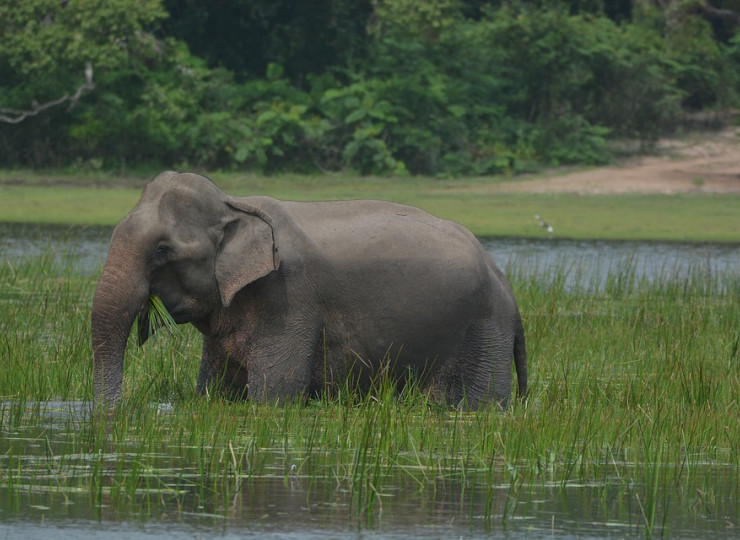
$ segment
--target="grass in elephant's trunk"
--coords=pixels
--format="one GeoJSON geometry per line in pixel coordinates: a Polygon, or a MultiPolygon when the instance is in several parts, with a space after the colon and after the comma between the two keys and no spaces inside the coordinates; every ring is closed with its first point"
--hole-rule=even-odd
{"type": "MultiPolygon", "coordinates": [[[[263,494],[278,497],[286,493],[318,515],[323,507],[337,519],[384,520],[403,512],[405,519],[433,519],[416,509],[455,508],[454,518],[477,529],[530,524],[544,531],[570,523],[607,524],[593,535],[609,536],[615,525],[649,537],[667,525],[680,534],[679,524],[704,527],[695,537],[726,535],[725,522],[740,523],[737,495],[740,485],[740,415],[737,404],[740,387],[740,276],[698,270],[687,277],[674,277],[668,267],[663,278],[642,282],[627,268],[615,269],[603,286],[586,280],[568,287],[564,269],[554,269],[550,279],[529,278],[521,267],[508,267],[524,317],[530,351],[532,380],[528,402],[502,414],[491,408],[471,414],[432,405],[414,387],[400,395],[384,381],[368,396],[330,396],[278,406],[200,398],[195,391],[201,343],[199,334],[186,324],[174,336],[162,331],[143,348],[127,347],[125,395],[110,425],[98,424],[83,413],[67,418],[47,412],[55,401],[80,405],[93,399],[89,309],[95,279],[56,265],[49,257],[0,265],[0,394],[0,505],[9,521],[29,506],[52,506],[43,496],[121,519],[209,512],[234,522],[234,507],[262,515],[263,494]],[[400,505],[406,500],[416,504],[414,512],[400,505]]],[[[152,325],[176,328],[158,299],[149,299],[152,325]]]]}
{"type": "Polygon", "coordinates": [[[138,330],[138,341],[141,345],[160,328],[164,328],[171,334],[175,334],[179,333],[179,328],[174,319],[168,311],[159,296],[150,293],[147,304],[140,314],[138,315],[134,325],[138,330]]]}

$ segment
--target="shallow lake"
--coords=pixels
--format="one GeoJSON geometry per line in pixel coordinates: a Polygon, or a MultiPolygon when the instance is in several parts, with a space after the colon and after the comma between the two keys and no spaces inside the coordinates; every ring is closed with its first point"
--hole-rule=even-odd
{"type": "MultiPolygon", "coordinates": [[[[186,449],[168,443],[159,448],[131,448],[127,455],[66,451],[76,432],[87,429],[91,421],[88,403],[75,402],[26,404],[0,402],[0,537],[117,538],[191,538],[195,537],[250,538],[448,538],[452,537],[529,538],[620,538],[645,536],[644,511],[637,503],[631,486],[619,481],[626,471],[644,467],[638,462],[615,455],[589,466],[603,469],[590,484],[546,482],[516,487],[527,494],[520,500],[512,496],[511,485],[502,480],[493,490],[476,484],[473,470],[468,480],[449,479],[422,490],[406,480],[381,490],[372,520],[353,508],[357,503],[347,486],[302,468],[300,459],[281,448],[259,448],[264,461],[261,474],[247,478],[242,486],[229,492],[205,492],[194,482],[190,487],[187,480],[198,475],[186,449]],[[124,510],[111,511],[109,498],[122,468],[140,476],[124,510]],[[97,473],[109,491],[96,498],[75,488],[97,473]],[[35,418],[32,422],[12,420],[25,415],[35,418]],[[12,483],[23,488],[20,493],[7,487],[12,483]]],[[[603,287],[610,272],[626,270],[636,279],[652,280],[685,276],[695,271],[717,273],[740,272],[740,244],[643,243],[564,240],[546,237],[541,239],[490,239],[482,241],[495,260],[516,279],[533,277],[545,280],[564,270],[566,287],[603,287]]],[[[70,264],[85,274],[96,275],[105,259],[111,228],[102,227],[58,227],[0,224],[0,264],[42,254],[70,264]]],[[[740,537],[740,504],[733,480],[739,473],[732,465],[695,461],[692,470],[719,494],[715,513],[661,514],[659,508],[655,534],[679,538],[740,537]],[[662,529],[662,520],[670,524],[670,530],[662,529]]],[[[670,498],[672,486],[660,485],[658,497],[670,498]]],[[[157,413],[166,418],[169,406],[163,405],[157,413]]],[[[697,493],[697,508],[703,502],[697,493]]]]}
{"type": "MultiPolygon", "coordinates": [[[[92,424],[88,403],[76,402],[27,403],[23,412],[16,403],[0,403],[1,425],[10,427],[0,437],[0,475],[10,488],[0,490],[0,538],[201,538],[439,538],[572,539],[645,537],[644,510],[639,503],[640,485],[627,485],[619,478],[645,466],[614,454],[602,462],[591,464],[598,479],[587,483],[556,480],[517,485],[505,471],[467,470],[465,479],[439,472],[436,482],[423,488],[402,474],[392,478],[379,491],[372,513],[358,508],[358,494],[345,482],[338,481],[310,464],[298,449],[260,448],[257,452],[263,462],[258,474],[244,474],[236,486],[232,475],[221,484],[204,485],[191,449],[165,442],[157,449],[132,446],[125,452],[81,452],[75,448],[77,433],[92,424]],[[129,487],[128,474],[136,477],[129,487]],[[20,426],[13,424],[24,413],[20,426]]],[[[653,535],[678,538],[732,537],[738,515],[732,479],[737,473],[735,466],[699,461],[692,463],[695,473],[722,498],[712,504],[713,512],[658,511],[653,535]]],[[[672,486],[661,484],[654,495],[660,500],[670,499],[672,486]]],[[[167,405],[156,405],[163,422],[172,409],[167,405]]]]}
{"type": "MultiPolygon", "coordinates": [[[[506,238],[483,239],[482,243],[499,266],[506,271],[515,268],[520,277],[535,277],[548,280],[555,274],[565,273],[565,286],[582,285],[603,285],[610,272],[627,270],[634,279],[659,279],[663,277],[682,277],[697,271],[717,273],[740,271],[740,230],[737,243],[724,244],[677,242],[643,242],[557,239],[544,236],[538,239],[506,238]]],[[[7,224],[0,223],[0,258],[13,260],[26,256],[49,253],[58,259],[64,259],[84,272],[97,273],[104,262],[112,229],[108,227],[73,227],[7,224]]]]}

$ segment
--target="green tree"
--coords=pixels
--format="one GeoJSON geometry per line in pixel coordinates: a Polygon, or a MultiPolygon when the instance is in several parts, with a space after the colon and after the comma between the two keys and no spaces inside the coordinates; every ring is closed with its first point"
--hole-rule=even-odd
{"type": "Polygon", "coordinates": [[[369,174],[471,175],[521,171],[535,164],[600,163],[610,158],[606,142],[610,137],[635,138],[648,143],[673,126],[681,111],[737,106],[740,87],[739,0],[317,0],[232,0],[216,3],[199,0],[30,0],[20,3],[0,0],[0,164],[53,166],[68,165],[236,168],[270,172],[350,169],[369,174]]]}
{"type": "Polygon", "coordinates": [[[437,38],[441,32],[458,22],[462,16],[463,3],[459,0],[427,0],[422,2],[418,0],[375,0],[373,14],[370,29],[373,34],[378,35],[397,32],[402,32],[412,37],[425,37],[432,40],[437,38]]]}
{"type": "Polygon", "coordinates": [[[94,88],[93,73],[105,73],[124,68],[130,68],[134,61],[150,57],[156,49],[154,37],[148,32],[151,25],[165,16],[159,0],[74,0],[62,2],[58,0],[25,0],[21,3],[4,0],[0,3],[0,33],[2,40],[0,51],[0,72],[3,81],[0,87],[0,103],[7,121],[28,117],[45,104],[57,100],[69,92],[70,88],[81,88],[90,91],[94,88]]]}
{"type": "Polygon", "coordinates": [[[93,96],[110,92],[111,85],[122,73],[145,69],[146,64],[158,54],[157,43],[150,30],[166,15],[159,0],[31,0],[20,2],[1,0],[0,5],[0,116],[0,163],[13,164],[58,165],[65,162],[72,148],[81,141],[71,133],[71,127],[84,113],[93,96]]]}
{"type": "Polygon", "coordinates": [[[296,85],[304,86],[309,75],[323,73],[335,68],[343,69],[364,60],[366,41],[366,25],[372,9],[370,0],[231,0],[215,3],[208,0],[165,0],[165,6],[171,16],[163,26],[167,35],[183,40],[194,54],[205,59],[211,67],[221,66],[233,72],[239,81],[264,77],[269,64],[283,65],[287,79],[296,85]]]}

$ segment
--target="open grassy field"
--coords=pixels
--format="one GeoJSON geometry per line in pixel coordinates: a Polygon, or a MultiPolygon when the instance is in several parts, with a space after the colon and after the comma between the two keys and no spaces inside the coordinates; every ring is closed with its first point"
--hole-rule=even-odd
{"type": "MultiPolygon", "coordinates": [[[[540,215],[555,228],[554,237],[579,238],[740,242],[740,194],[689,193],[668,195],[656,194],[617,194],[583,195],[568,193],[513,193],[498,189],[503,178],[444,180],[425,178],[361,178],[349,176],[280,176],[272,177],[230,174],[213,174],[212,178],[225,192],[236,195],[267,195],[290,200],[314,200],[371,198],[389,200],[419,206],[434,214],[463,223],[477,235],[486,237],[503,236],[535,237],[547,235],[533,216],[540,215]]],[[[110,177],[103,175],[71,175],[0,171],[0,221],[72,224],[115,224],[133,207],[150,176],[110,177]]]]}

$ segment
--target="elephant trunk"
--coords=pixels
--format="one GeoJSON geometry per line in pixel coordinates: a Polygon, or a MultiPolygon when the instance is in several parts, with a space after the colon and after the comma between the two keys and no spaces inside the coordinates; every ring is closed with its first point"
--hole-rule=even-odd
{"type": "Polygon", "coordinates": [[[144,310],[148,300],[148,286],[140,269],[131,268],[134,264],[130,259],[122,265],[117,263],[115,258],[109,257],[95,291],[92,308],[91,337],[94,364],[93,368],[95,401],[96,405],[116,405],[121,397],[125,349],[132,325],[137,315],[144,310]]]}

